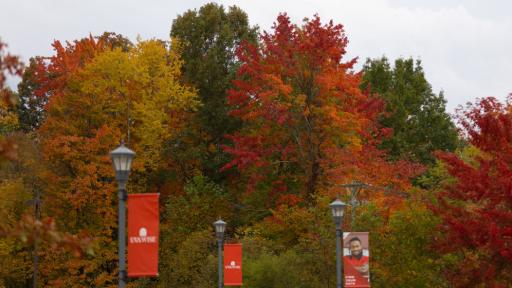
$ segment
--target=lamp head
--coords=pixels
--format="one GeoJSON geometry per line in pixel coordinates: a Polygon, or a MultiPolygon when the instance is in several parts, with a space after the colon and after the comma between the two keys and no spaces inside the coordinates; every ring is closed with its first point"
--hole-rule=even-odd
{"type": "Polygon", "coordinates": [[[110,152],[110,156],[111,156],[114,169],[116,174],[116,178],[118,182],[118,184],[121,189],[125,189],[128,178],[130,172],[132,161],[135,156],[135,152],[134,152],[126,147],[122,141],[121,145],[114,150],[110,152]]]}
{"type": "Polygon", "coordinates": [[[213,224],[215,228],[216,234],[219,239],[222,239],[226,228],[227,223],[220,219],[216,221],[213,224]]]}
{"type": "Polygon", "coordinates": [[[337,199],[331,203],[330,206],[332,211],[332,215],[334,220],[337,225],[340,225],[342,221],[344,213],[344,210],[346,206],[346,204],[338,199],[337,199]]]}

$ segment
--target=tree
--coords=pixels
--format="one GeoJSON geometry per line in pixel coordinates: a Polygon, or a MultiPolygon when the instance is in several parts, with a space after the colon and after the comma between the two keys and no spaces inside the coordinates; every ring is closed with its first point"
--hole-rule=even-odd
{"type": "Polygon", "coordinates": [[[215,249],[212,223],[221,215],[223,219],[232,224],[232,211],[231,202],[225,190],[204,176],[197,176],[184,186],[184,193],[177,194],[169,196],[163,216],[165,220],[162,224],[160,264],[160,276],[158,282],[161,287],[211,287],[215,281],[215,259],[214,255],[215,249]]]}
{"type": "Polygon", "coordinates": [[[90,253],[89,239],[57,230],[54,219],[46,217],[41,219],[33,214],[38,214],[39,198],[35,198],[36,183],[41,171],[42,164],[40,151],[36,147],[33,134],[22,133],[18,131],[20,122],[16,114],[17,110],[18,96],[8,88],[4,87],[6,75],[21,76],[23,71],[23,65],[16,57],[4,52],[5,44],[0,42],[0,177],[0,237],[0,287],[14,287],[29,286],[33,274],[32,267],[32,257],[38,253],[37,245],[49,247],[54,250],[66,253],[72,251],[76,258],[90,253]],[[34,208],[29,207],[28,203],[32,204],[34,208]]]}
{"type": "Polygon", "coordinates": [[[468,160],[451,152],[438,153],[438,157],[443,161],[449,174],[453,178],[437,196],[437,201],[431,208],[441,219],[440,230],[443,234],[437,241],[437,247],[445,253],[452,253],[458,259],[446,273],[453,287],[475,287],[479,286],[496,287],[507,287],[512,281],[512,210],[512,198],[510,197],[512,172],[510,165],[512,158],[512,119],[510,97],[506,104],[502,104],[493,98],[485,98],[461,111],[459,115],[460,122],[465,131],[468,142],[480,151],[468,160]]]}
{"type": "MultiPolygon", "coordinates": [[[[132,168],[130,192],[143,192],[157,190],[148,180],[163,161],[160,157],[166,139],[180,132],[180,128],[187,122],[187,115],[193,112],[198,103],[194,90],[181,84],[180,77],[181,61],[178,54],[160,41],[153,40],[139,43],[127,52],[119,48],[93,52],[85,49],[92,57],[83,65],[65,75],[60,75],[57,84],[44,86],[53,94],[49,99],[46,121],[38,130],[41,140],[48,170],[43,176],[46,186],[45,199],[49,204],[46,213],[56,218],[59,228],[75,233],[87,233],[94,236],[95,257],[87,257],[83,259],[74,259],[50,250],[45,251],[44,274],[51,285],[75,287],[112,285],[117,279],[117,243],[114,237],[117,223],[115,206],[117,202],[112,168],[108,154],[124,137],[138,154],[132,168]]],[[[61,63],[60,57],[52,58],[52,62],[46,67],[50,70],[61,71],[70,63],[61,63]]],[[[73,55],[80,41],[62,51],[57,49],[58,54],[73,55]]],[[[98,47],[98,43],[87,42],[87,47],[98,47]]],[[[90,41],[97,41],[90,37],[90,41]]]]}
{"type": "Polygon", "coordinates": [[[43,97],[48,99],[54,96],[59,96],[65,93],[66,83],[73,73],[82,68],[98,54],[105,50],[103,41],[97,41],[91,34],[88,38],[84,38],[73,42],[67,42],[65,47],[60,41],[56,40],[52,45],[55,51],[55,55],[48,57],[42,57],[38,58],[36,71],[33,72],[37,78],[38,89],[34,92],[36,96],[43,97]]]}
{"type": "Polygon", "coordinates": [[[433,164],[435,159],[432,153],[437,150],[454,151],[458,145],[458,134],[455,126],[450,117],[445,110],[446,101],[441,91],[438,96],[432,92],[431,85],[427,82],[420,60],[415,61],[411,58],[407,59],[397,58],[392,69],[387,58],[383,57],[379,59],[366,60],[363,70],[364,74],[360,88],[377,94],[385,101],[387,113],[379,120],[382,125],[393,130],[393,136],[383,140],[381,147],[387,150],[393,159],[399,159],[403,158],[421,162],[425,164],[433,164]]]}
{"type": "Polygon", "coordinates": [[[355,231],[370,231],[370,260],[372,283],[375,287],[426,287],[438,288],[445,287],[450,287],[442,275],[443,271],[451,268],[446,263],[442,253],[434,248],[435,240],[441,233],[436,227],[439,223],[439,219],[428,209],[426,202],[428,192],[417,189],[412,194],[411,198],[406,200],[401,208],[386,219],[385,212],[375,206],[375,203],[363,206],[357,219],[355,231]]]}
{"type": "Polygon", "coordinates": [[[244,263],[244,285],[248,287],[259,288],[285,288],[289,287],[306,288],[334,287],[332,281],[330,286],[325,284],[326,281],[312,271],[312,261],[316,260],[312,254],[305,251],[296,251],[296,249],[290,249],[278,255],[264,251],[260,251],[258,255],[252,259],[247,259],[244,263]]]}
{"type": "Polygon", "coordinates": [[[18,131],[10,135],[11,139],[16,143],[19,154],[15,160],[0,165],[0,209],[0,273],[0,287],[12,287],[31,286],[27,283],[32,283],[34,259],[39,253],[42,247],[46,247],[51,250],[77,259],[92,255],[90,238],[85,235],[74,235],[58,229],[54,218],[48,217],[41,212],[41,207],[52,203],[41,203],[40,192],[44,187],[40,178],[45,171],[44,163],[40,147],[34,139],[34,133],[22,133],[18,131]]]}
{"type": "Polygon", "coordinates": [[[280,202],[294,205],[299,202],[313,204],[315,194],[335,193],[333,187],[346,181],[357,172],[367,178],[386,171],[398,171],[392,178],[402,179],[402,185],[414,173],[414,169],[403,169],[399,172],[398,167],[383,160],[382,156],[374,148],[386,131],[379,128],[376,120],[382,109],[381,101],[361,92],[359,88],[361,74],[352,71],[356,58],[342,63],[348,41],[341,25],[335,25],[331,22],[322,26],[319,16],[304,22],[303,26],[299,27],[291,24],[288,17],[284,14],[278,17],[271,33],[263,33],[260,48],[247,42],[239,51],[238,56],[242,63],[228,99],[234,116],[242,121],[243,129],[229,135],[234,145],[223,147],[234,159],[222,169],[238,168],[247,182],[247,194],[243,197],[259,207],[272,207],[280,202]],[[371,168],[364,165],[380,158],[382,165],[371,168]]]}
{"type": "Polygon", "coordinates": [[[227,12],[223,6],[214,3],[210,3],[203,6],[198,10],[190,10],[179,16],[173,22],[170,35],[178,39],[182,43],[183,71],[184,80],[198,89],[198,94],[202,104],[195,119],[195,124],[190,126],[188,133],[181,136],[181,140],[177,139],[175,145],[191,137],[192,147],[201,147],[199,151],[196,149],[177,147],[188,150],[181,153],[194,153],[194,157],[201,158],[200,168],[203,174],[217,182],[225,178],[218,170],[230,160],[220,147],[228,142],[223,136],[239,128],[239,122],[228,114],[229,108],[226,104],[226,92],[231,86],[231,81],[234,77],[238,64],[235,51],[242,41],[256,41],[256,27],[250,27],[246,13],[236,6],[230,7],[227,12]]]}
{"type": "Polygon", "coordinates": [[[22,81],[18,85],[18,90],[19,102],[16,111],[18,115],[18,119],[21,129],[26,132],[32,131],[38,128],[44,120],[45,116],[45,106],[48,101],[47,95],[36,95],[35,91],[37,91],[40,87],[37,80],[38,69],[44,59],[36,57],[37,58],[30,58],[29,65],[25,70],[22,77],[22,81]]]}
{"type": "Polygon", "coordinates": [[[112,50],[119,48],[124,52],[128,52],[134,46],[132,42],[127,38],[121,34],[118,34],[114,32],[105,32],[100,36],[94,37],[100,42],[104,43],[104,45],[108,47],[112,50]]]}
{"type": "Polygon", "coordinates": [[[104,49],[114,49],[119,48],[126,53],[133,45],[128,39],[121,35],[111,32],[104,32],[101,36],[85,38],[74,42],[74,44],[68,43],[67,49],[63,49],[62,44],[56,40],[53,44],[58,54],[54,57],[34,57],[30,59],[29,65],[25,70],[21,81],[18,86],[19,101],[17,108],[18,117],[21,129],[27,132],[35,130],[41,125],[45,118],[45,113],[46,105],[50,96],[57,93],[58,82],[60,78],[67,73],[71,73],[85,65],[94,55],[93,50],[101,51],[104,49]],[[64,61],[59,62],[59,59],[67,59],[64,61]]]}
{"type": "Polygon", "coordinates": [[[34,156],[28,151],[18,135],[11,135],[11,139],[18,147],[19,154],[15,161],[11,161],[4,163],[0,166],[0,259],[0,287],[18,287],[26,285],[31,276],[31,251],[27,246],[16,234],[23,232],[31,235],[29,230],[17,230],[18,226],[27,212],[32,210],[24,203],[32,197],[30,186],[25,184],[24,178],[28,178],[27,172],[32,172],[26,168],[27,156],[34,156]]]}
{"type": "Polygon", "coordinates": [[[206,288],[214,286],[216,280],[216,255],[214,254],[215,248],[215,237],[213,237],[211,227],[210,229],[193,232],[185,236],[184,240],[179,244],[174,253],[171,253],[172,257],[162,259],[161,262],[167,268],[159,279],[158,285],[153,287],[185,287],[206,288]]]}
{"type": "Polygon", "coordinates": [[[16,103],[16,95],[9,89],[5,85],[7,76],[21,76],[23,69],[23,64],[19,61],[18,57],[6,52],[7,45],[0,40],[0,163],[7,160],[14,160],[17,156],[17,151],[16,144],[5,134],[17,128],[18,122],[15,116],[13,109],[16,103]]]}

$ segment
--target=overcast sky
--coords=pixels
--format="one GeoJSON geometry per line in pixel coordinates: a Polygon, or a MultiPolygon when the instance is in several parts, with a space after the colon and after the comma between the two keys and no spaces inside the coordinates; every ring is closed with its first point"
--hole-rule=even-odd
{"type": "MultiPolygon", "coordinates": [[[[287,12],[295,23],[300,23],[304,17],[312,17],[317,12],[323,21],[333,20],[344,25],[349,40],[348,57],[359,57],[361,64],[367,57],[376,58],[384,55],[392,60],[398,57],[412,57],[421,59],[428,79],[436,93],[443,89],[448,102],[448,111],[452,113],[457,106],[480,97],[493,96],[503,100],[512,90],[512,5],[512,1],[498,0],[423,0],[285,0],[251,0],[243,1],[215,1],[226,6],[237,5],[248,13],[251,24],[257,25],[263,30],[269,30],[279,12],[287,12]]],[[[9,51],[22,57],[25,61],[36,55],[47,56],[53,54],[51,44],[53,40],[72,40],[82,38],[90,34],[98,35],[106,31],[122,34],[134,41],[138,35],[144,39],[154,38],[168,39],[172,20],[178,15],[189,9],[195,9],[210,1],[190,0],[185,1],[161,0],[136,1],[132,0],[0,0],[0,38],[9,45],[9,51]]]]}

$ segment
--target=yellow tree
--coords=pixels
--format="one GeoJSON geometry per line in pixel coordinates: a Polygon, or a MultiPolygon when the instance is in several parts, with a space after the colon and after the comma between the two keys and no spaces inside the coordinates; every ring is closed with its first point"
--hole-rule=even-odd
{"type": "Polygon", "coordinates": [[[130,142],[129,146],[139,153],[133,168],[133,184],[129,185],[129,190],[140,192],[150,189],[146,181],[158,163],[164,141],[179,131],[180,124],[198,104],[194,91],[179,83],[181,61],[176,51],[160,41],[153,40],[139,43],[127,52],[120,49],[108,50],[98,54],[87,64],[65,79],[60,93],[50,99],[46,122],[39,130],[49,170],[43,176],[46,182],[47,213],[57,218],[57,222],[65,231],[93,236],[96,244],[94,257],[74,259],[67,255],[46,251],[43,263],[49,285],[65,287],[107,287],[115,283],[117,272],[117,244],[114,236],[117,228],[116,211],[117,198],[113,181],[113,172],[107,153],[117,146],[121,137],[130,142]]]}

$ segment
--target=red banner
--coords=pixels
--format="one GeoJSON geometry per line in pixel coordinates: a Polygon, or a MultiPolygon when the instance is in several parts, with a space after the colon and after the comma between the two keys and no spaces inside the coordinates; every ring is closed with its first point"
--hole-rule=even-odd
{"type": "Polygon", "coordinates": [[[224,286],[242,286],[242,244],[224,244],[224,286]]]}
{"type": "Polygon", "coordinates": [[[344,287],[370,287],[369,268],[369,247],[368,232],[345,232],[343,236],[343,242],[344,252],[343,261],[345,285],[344,287]]]}
{"type": "Polygon", "coordinates": [[[158,276],[158,250],[159,228],[159,194],[128,194],[128,277],[158,276]]]}

